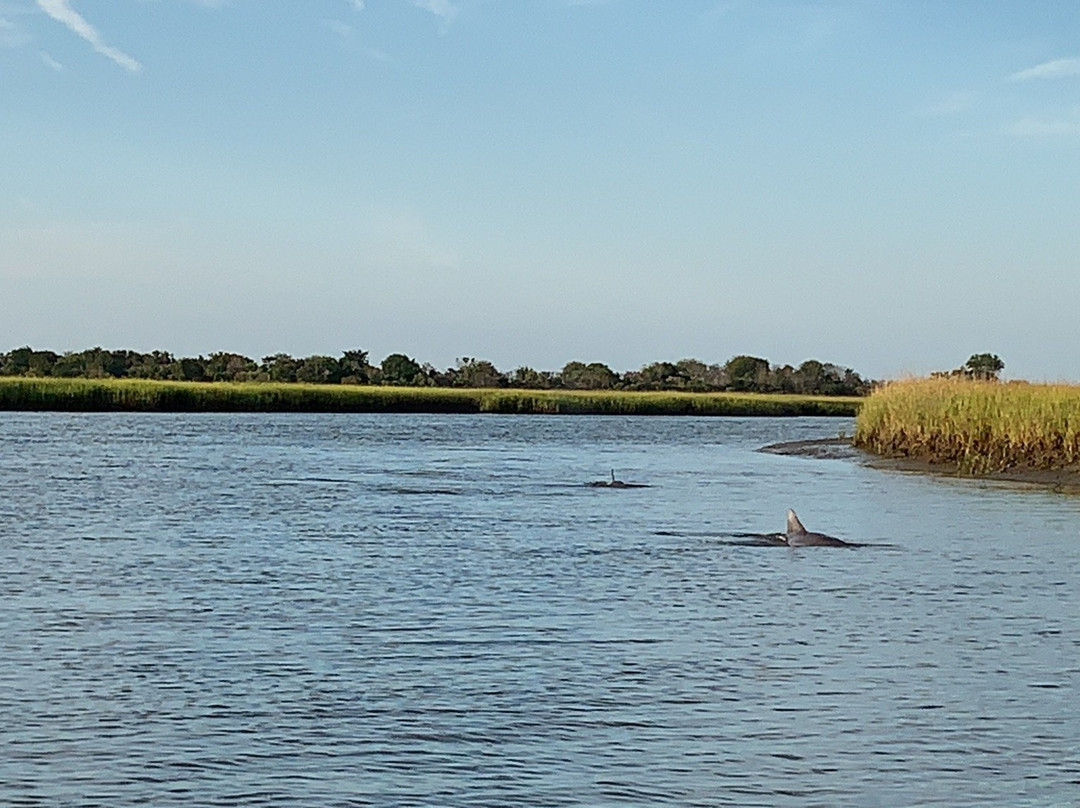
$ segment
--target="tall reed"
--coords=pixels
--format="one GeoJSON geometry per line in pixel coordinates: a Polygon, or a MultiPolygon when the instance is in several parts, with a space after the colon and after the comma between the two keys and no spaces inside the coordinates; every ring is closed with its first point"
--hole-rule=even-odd
{"type": "Polygon", "coordinates": [[[493,389],[425,388],[257,383],[205,383],[102,379],[0,378],[0,410],[160,411],[440,412],[660,415],[803,415],[854,416],[861,399],[846,397],[802,396],[758,394],[493,389]]]}
{"type": "Polygon", "coordinates": [[[895,381],[875,391],[864,402],[857,417],[855,441],[858,446],[883,455],[917,458],[936,463],[954,464],[962,473],[983,474],[1017,468],[1060,469],[1080,463],[1080,386],[990,382],[951,378],[895,381]]]}

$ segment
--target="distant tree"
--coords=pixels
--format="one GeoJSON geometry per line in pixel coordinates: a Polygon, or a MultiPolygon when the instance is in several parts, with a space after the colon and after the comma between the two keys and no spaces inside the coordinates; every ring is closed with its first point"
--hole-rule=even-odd
{"type": "Polygon", "coordinates": [[[421,369],[425,379],[425,384],[438,387],[450,387],[454,386],[458,373],[456,368],[448,368],[444,370],[438,370],[429,363],[424,363],[421,369]]]}
{"type": "Polygon", "coordinates": [[[559,375],[561,386],[567,389],[614,389],[621,378],[605,364],[597,362],[586,364],[579,361],[572,361],[565,365],[559,375]]]}
{"type": "Polygon", "coordinates": [[[125,350],[105,351],[102,357],[102,369],[105,375],[116,378],[123,378],[130,375],[130,369],[139,362],[141,355],[135,351],[125,350]]]}
{"type": "Polygon", "coordinates": [[[732,390],[744,392],[751,391],[764,391],[768,389],[770,365],[766,359],[745,355],[740,355],[732,358],[725,364],[725,370],[729,380],[728,385],[732,390]]]}
{"type": "Polygon", "coordinates": [[[490,361],[477,359],[469,357],[462,357],[457,360],[457,371],[454,381],[454,385],[459,387],[480,388],[502,387],[506,385],[506,379],[490,361]]]}
{"type": "Polygon", "coordinates": [[[368,351],[356,350],[346,350],[338,361],[342,376],[341,383],[364,384],[370,382],[372,368],[368,362],[368,351]]]}
{"type": "Polygon", "coordinates": [[[106,375],[104,369],[104,360],[108,353],[99,347],[94,347],[83,351],[79,354],[81,366],[83,370],[83,375],[89,378],[101,378],[106,375]]]}
{"type": "Polygon", "coordinates": [[[314,355],[300,360],[296,373],[297,382],[320,384],[338,384],[342,377],[341,367],[337,359],[329,356],[319,355],[314,355]]]}
{"type": "Polygon", "coordinates": [[[845,383],[845,372],[835,365],[825,363],[815,360],[807,360],[800,365],[793,375],[794,387],[794,392],[806,394],[827,395],[835,395],[856,394],[849,390],[850,384],[845,383]]]}
{"type": "Polygon", "coordinates": [[[11,376],[33,376],[42,377],[51,375],[53,367],[59,357],[53,351],[36,351],[29,347],[25,346],[0,355],[0,375],[11,376]]]}
{"type": "Polygon", "coordinates": [[[9,351],[0,356],[0,374],[7,376],[19,376],[24,375],[28,372],[30,355],[34,352],[32,348],[28,346],[9,351]]]}
{"type": "Polygon", "coordinates": [[[508,381],[509,386],[522,389],[547,389],[553,387],[555,382],[553,373],[546,371],[538,371],[530,367],[522,366],[511,372],[508,381]]]}
{"type": "Polygon", "coordinates": [[[698,359],[689,358],[678,361],[675,365],[679,376],[685,379],[685,384],[688,389],[698,391],[721,390],[725,385],[727,380],[722,367],[716,364],[708,365],[698,359]]]}
{"type": "Polygon", "coordinates": [[[47,351],[33,351],[29,360],[28,375],[42,377],[51,375],[53,367],[59,357],[55,352],[47,351]]]}
{"type": "Polygon", "coordinates": [[[205,363],[204,371],[207,379],[211,381],[244,381],[253,378],[258,370],[258,365],[251,359],[240,354],[225,352],[216,352],[210,354],[205,363]]]}
{"type": "Polygon", "coordinates": [[[965,363],[962,369],[964,374],[972,378],[986,380],[997,380],[1000,373],[1004,368],[1004,362],[996,355],[988,353],[973,354],[965,363]]]}
{"type": "Polygon", "coordinates": [[[796,376],[797,371],[789,363],[782,366],[775,366],[770,369],[770,389],[779,393],[791,394],[798,392],[798,382],[796,376]]]}
{"type": "Polygon", "coordinates": [[[84,377],[88,376],[84,353],[66,352],[57,359],[53,366],[52,371],[53,376],[68,378],[84,377]]]}
{"type": "Polygon", "coordinates": [[[818,392],[825,378],[825,366],[820,361],[811,359],[803,362],[791,375],[792,386],[795,393],[806,394],[818,392]]]}
{"type": "Polygon", "coordinates": [[[138,355],[130,351],[109,351],[96,346],[76,354],[70,354],[71,363],[70,367],[73,372],[76,368],[82,371],[75,374],[91,378],[121,378],[127,375],[128,367],[138,355]]]}
{"type": "Polygon", "coordinates": [[[631,381],[625,378],[628,387],[643,390],[661,390],[680,389],[687,386],[688,379],[682,372],[678,366],[669,362],[656,362],[643,366],[631,381]]]}
{"type": "Polygon", "coordinates": [[[262,358],[260,370],[267,380],[275,382],[295,382],[300,362],[287,353],[279,353],[262,358]]]}
{"type": "Polygon", "coordinates": [[[383,384],[399,386],[406,386],[424,382],[421,366],[411,358],[401,353],[395,353],[386,357],[381,364],[381,380],[383,384]]]}
{"type": "Polygon", "coordinates": [[[148,354],[140,354],[134,361],[128,371],[129,376],[146,379],[164,379],[170,377],[170,370],[176,361],[171,353],[155,350],[148,354]]]}
{"type": "MultiPolygon", "coordinates": [[[[242,354],[214,352],[207,357],[176,357],[162,350],[144,354],[127,350],[110,351],[97,347],[61,355],[24,346],[0,355],[0,375],[105,378],[137,378],[197,381],[256,381],[480,387],[559,388],[585,390],[631,389],[704,391],[711,390],[777,391],[840,395],[864,395],[873,385],[850,369],[809,359],[796,369],[788,365],[773,368],[765,359],[744,355],[734,357],[722,366],[693,359],[655,362],[621,376],[603,363],[568,362],[558,373],[522,366],[505,375],[489,361],[466,357],[459,358],[455,366],[442,371],[402,354],[391,354],[377,367],[370,364],[366,350],[346,350],[339,359],[318,355],[299,360],[284,352],[264,357],[259,364],[242,354]]],[[[1005,365],[995,354],[975,354],[963,367],[942,375],[996,378],[1005,365]]]]}
{"type": "Polygon", "coordinates": [[[850,368],[843,369],[842,395],[864,396],[869,394],[873,388],[875,383],[871,380],[865,379],[850,368]]]}
{"type": "Polygon", "coordinates": [[[196,358],[186,357],[179,359],[175,366],[176,378],[182,381],[206,381],[205,364],[205,359],[201,356],[196,358]]]}

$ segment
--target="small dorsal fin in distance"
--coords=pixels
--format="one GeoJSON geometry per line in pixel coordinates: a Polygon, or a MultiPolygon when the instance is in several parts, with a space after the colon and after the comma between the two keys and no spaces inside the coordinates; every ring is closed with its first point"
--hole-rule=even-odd
{"type": "Polygon", "coordinates": [[[808,533],[796,514],[793,509],[788,509],[787,512],[786,532],[788,536],[808,533]]]}

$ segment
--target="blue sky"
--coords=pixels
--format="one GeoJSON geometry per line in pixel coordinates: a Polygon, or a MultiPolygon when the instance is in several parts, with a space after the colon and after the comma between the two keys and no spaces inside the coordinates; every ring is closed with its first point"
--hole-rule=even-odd
{"type": "Polygon", "coordinates": [[[997,352],[1011,378],[1080,380],[1080,92],[1080,4],[1072,0],[829,0],[0,0],[0,351],[26,344],[64,352],[97,345],[191,355],[225,349],[257,357],[281,351],[300,356],[366,348],[375,362],[397,350],[444,368],[463,355],[489,359],[501,368],[558,369],[569,360],[602,361],[621,371],[689,356],[716,363],[745,352],[792,365],[816,357],[880,379],[959,366],[972,352],[997,352]]]}

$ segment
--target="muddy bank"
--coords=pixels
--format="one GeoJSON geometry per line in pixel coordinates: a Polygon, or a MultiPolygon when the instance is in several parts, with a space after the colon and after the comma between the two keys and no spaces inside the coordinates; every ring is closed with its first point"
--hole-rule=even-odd
{"type": "Polygon", "coordinates": [[[1058,469],[1045,469],[1026,467],[1014,467],[1004,471],[975,475],[961,474],[956,465],[906,457],[886,457],[873,454],[857,448],[849,438],[829,438],[778,443],[762,447],[759,451],[768,453],[817,459],[842,459],[853,460],[875,468],[950,477],[1028,484],[1065,492],[1080,494],[1080,464],[1058,469]]]}
{"type": "Polygon", "coordinates": [[[781,455],[797,456],[821,459],[861,459],[870,456],[854,446],[850,438],[828,438],[822,439],[794,441],[772,444],[762,447],[757,451],[781,455]]]}

